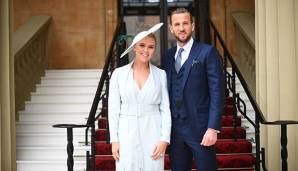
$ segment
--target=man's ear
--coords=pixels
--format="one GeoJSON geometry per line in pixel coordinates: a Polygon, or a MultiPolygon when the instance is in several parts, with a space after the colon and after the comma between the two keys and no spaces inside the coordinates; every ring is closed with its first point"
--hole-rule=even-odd
{"type": "Polygon", "coordinates": [[[173,35],[174,33],[173,29],[171,25],[169,25],[169,26],[170,31],[173,35]]]}
{"type": "Polygon", "coordinates": [[[192,26],[192,31],[195,31],[195,23],[193,21],[192,26]]]}

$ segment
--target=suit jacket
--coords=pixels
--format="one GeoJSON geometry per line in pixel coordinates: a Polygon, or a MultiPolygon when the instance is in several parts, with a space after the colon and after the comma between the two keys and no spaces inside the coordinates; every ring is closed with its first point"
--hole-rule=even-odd
{"type": "MultiPolygon", "coordinates": [[[[193,133],[198,136],[202,136],[205,132],[207,128],[212,128],[216,130],[220,130],[220,123],[223,106],[224,96],[224,81],[222,63],[217,51],[213,46],[201,43],[194,41],[188,58],[183,65],[185,65],[184,75],[183,80],[183,99],[182,110],[187,116],[193,129],[193,133]]],[[[175,54],[177,47],[175,46],[167,51],[163,62],[163,66],[167,74],[168,86],[170,100],[172,98],[171,93],[171,71],[174,70],[175,54]]]]}

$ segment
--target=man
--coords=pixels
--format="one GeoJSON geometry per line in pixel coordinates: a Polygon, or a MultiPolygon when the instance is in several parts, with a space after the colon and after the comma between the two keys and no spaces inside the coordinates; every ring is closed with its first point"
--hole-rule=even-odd
{"type": "Polygon", "coordinates": [[[191,15],[185,8],[179,8],[172,12],[170,18],[170,30],[177,40],[177,46],[168,50],[163,62],[167,74],[169,97],[170,95],[170,103],[172,118],[172,128],[170,150],[170,155],[171,169],[174,171],[190,171],[193,157],[194,158],[197,171],[214,171],[217,169],[216,162],[216,154],[214,146],[217,140],[217,134],[220,130],[220,123],[223,105],[224,95],[224,87],[222,63],[216,49],[212,46],[194,41],[191,34],[194,30],[194,23],[191,15]]]}

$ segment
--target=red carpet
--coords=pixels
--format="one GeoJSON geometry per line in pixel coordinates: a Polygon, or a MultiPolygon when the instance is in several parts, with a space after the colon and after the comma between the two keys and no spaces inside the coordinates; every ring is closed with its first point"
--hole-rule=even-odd
{"type": "MultiPolygon", "coordinates": [[[[233,120],[234,120],[232,116],[226,115],[228,116],[223,116],[221,121],[221,125],[224,127],[228,127],[233,125],[233,120]]],[[[107,127],[107,121],[105,117],[104,118],[100,118],[98,121],[98,128],[101,129],[106,129],[107,127]]],[[[241,125],[241,119],[242,118],[238,117],[236,119],[236,125],[239,126],[241,125]]]]}
{"type": "MultiPolygon", "coordinates": [[[[251,143],[245,140],[240,140],[236,141],[230,140],[219,140],[215,145],[217,153],[220,154],[240,153],[251,153],[252,149],[251,143]]],[[[111,155],[111,145],[106,143],[105,141],[98,141],[96,144],[96,154],[99,155],[111,155]]]]}
{"type": "MultiPolygon", "coordinates": [[[[249,154],[243,154],[239,155],[218,155],[217,157],[218,167],[221,168],[239,168],[250,167],[253,165],[254,161],[255,160],[253,156],[249,154]]],[[[96,169],[101,170],[101,169],[108,170],[115,170],[115,167],[114,162],[112,156],[108,155],[97,155],[96,158],[96,169]]],[[[170,170],[170,163],[169,158],[167,155],[165,158],[165,168],[166,170],[170,170]]],[[[193,164],[193,169],[195,166],[193,162],[193,164]]]]}
{"type": "MultiPolygon", "coordinates": [[[[226,102],[225,111],[221,121],[222,129],[218,137],[219,139],[215,146],[217,153],[218,170],[231,171],[250,171],[254,170],[254,166],[255,158],[252,154],[252,144],[246,140],[246,133],[245,129],[241,127],[241,118],[239,117],[236,118],[236,123],[237,127],[235,130],[233,127],[233,120],[234,120],[232,116],[235,110],[233,104],[232,98],[227,98],[226,102]],[[237,141],[232,140],[236,134],[237,141]]],[[[110,171],[115,170],[115,164],[113,159],[111,155],[111,145],[106,143],[107,133],[107,120],[105,117],[98,120],[98,128],[99,128],[96,132],[96,171],[110,171]]],[[[168,156],[165,156],[165,169],[170,171],[170,162],[168,156]]],[[[193,166],[194,169],[194,163],[193,166]]]]}

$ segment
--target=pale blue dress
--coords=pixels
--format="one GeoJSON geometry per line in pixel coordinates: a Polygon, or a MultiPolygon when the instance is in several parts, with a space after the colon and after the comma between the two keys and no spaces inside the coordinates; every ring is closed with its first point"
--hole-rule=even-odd
{"type": "Polygon", "coordinates": [[[151,157],[154,145],[161,141],[165,141],[170,143],[171,119],[167,86],[166,81],[166,75],[164,71],[150,64],[150,73],[141,90],[133,78],[132,62],[129,64],[115,70],[110,81],[109,96],[109,123],[111,142],[120,142],[120,160],[116,164],[116,171],[164,171],[164,157],[154,161],[151,157]]]}

